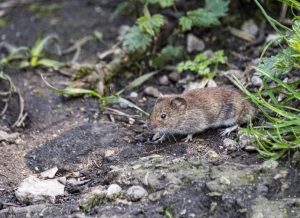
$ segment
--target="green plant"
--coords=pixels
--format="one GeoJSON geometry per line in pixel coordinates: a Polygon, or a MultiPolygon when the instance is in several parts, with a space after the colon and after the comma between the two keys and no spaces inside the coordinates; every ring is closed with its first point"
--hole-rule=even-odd
{"type": "Polygon", "coordinates": [[[7,56],[1,59],[0,62],[1,66],[6,65],[14,61],[18,61],[20,64],[19,66],[22,68],[26,68],[28,67],[35,68],[39,66],[49,67],[52,68],[57,69],[61,67],[65,66],[65,64],[61,62],[43,57],[44,55],[43,53],[45,48],[50,42],[54,40],[54,41],[58,39],[56,35],[50,35],[44,38],[38,38],[32,48],[26,47],[22,47],[15,49],[7,56]]]}
{"type": "MultiPolygon", "coordinates": [[[[250,93],[235,77],[235,83],[248,97],[257,107],[266,121],[260,125],[255,127],[251,124],[249,127],[242,130],[256,139],[258,152],[266,157],[276,159],[284,156],[288,153],[296,150],[300,148],[300,110],[294,106],[300,103],[300,89],[299,91],[300,80],[288,83],[282,81],[283,76],[291,75],[291,73],[299,67],[299,52],[300,36],[299,38],[300,28],[299,21],[295,20],[292,30],[284,26],[274,19],[269,17],[259,2],[255,0],[258,6],[272,26],[281,36],[280,41],[282,48],[277,54],[270,57],[265,57],[261,59],[261,63],[255,69],[264,79],[264,85],[262,89],[255,93],[250,93]],[[286,34],[277,28],[288,30],[286,34]],[[275,87],[269,85],[272,81],[275,87]]],[[[269,48],[271,44],[268,44],[263,53],[269,48]]],[[[287,1],[283,2],[288,2],[292,5],[293,0],[287,1]]]]}
{"type": "Polygon", "coordinates": [[[228,2],[225,0],[206,0],[205,3],[205,7],[190,11],[187,12],[186,16],[182,16],[179,21],[180,26],[183,31],[191,30],[193,26],[200,27],[208,27],[221,24],[220,23],[219,18],[226,15],[226,14],[228,10],[228,2]]]}
{"type": "Polygon", "coordinates": [[[212,79],[216,74],[218,69],[218,65],[220,64],[224,64],[226,61],[226,57],[224,56],[224,52],[221,50],[214,52],[213,53],[210,57],[206,54],[204,53],[200,53],[192,60],[182,62],[177,65],[177,68],[179,72],[186,71],[184,70],[189,70],[198,74],[198,75],[206,77],[212,79]],[[210,70],[212,66],[213,70],[210,70]]]}
{"type": "Polygon", "coordinates": [[[58,94],[70,96],[79,95],[89,95],[93,97],[95,97],[99,100],[100,106],[101,109],[105,108],[107,105],[112,104],[123,104],[135,109],[139,111],[143,114],[147,116],[150,115],[144,111],[139,107],[126,99],[120,96],[125,90],[130,90],[140,85],[157,73],[157,71],[156,71],[146,74],[145,74],[129,83],[126,87],[115,94],[107,96],[104,96],[100,95],[97,91],[89,89],[75,88],[69,87],[62,89],[57,88],[53,86],[45,80],[43,76],[41,75],[42,79],[47,86],[58,94]]]}
{"type": "MultiPolygon", "coordinates": [[[[166,24],[167,26],[167,22],[165,18],[162,14],[157,14],[151,15],[148,7],[152,4],[159,4],[163,8],[170,7],[174,5],[174,0],[165,0],[161,1],[155,0],[136,0],[135,2],[141,2],[143,5],[143,16],[138,18],[136,24],[132,27],[124,38],[123,45],[127,48],[130,53],[139,52],[145,53],[151,46],[151,44],[154,48],[153,43],[157,38],[161,32],[162,27],[166,24]]],[[[179,27],[174,29],[168,36],[173,36],[178,34],[179,32],[184,31],[191,30],[193,26],[200,27],[208,27],[220,24],[219,18],[226,15],[228,8],[228,2],[225,0],[206,0],[204,8],[199,8],[195,10],[189,11],[183,16],[178,19],[179,27]]],[[[159,53],[159,51],[152,50],[151,54],[155,53],[159,53]]]]}

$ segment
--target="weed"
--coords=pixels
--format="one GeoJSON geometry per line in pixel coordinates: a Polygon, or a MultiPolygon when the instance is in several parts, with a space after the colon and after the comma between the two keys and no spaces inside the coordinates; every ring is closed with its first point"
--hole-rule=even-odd
{"type": "Polygon", "coordinates": [[[226,61],[226,57],[224,56],[224,52],[221,50],[214,52],[210,57],[206,54],[205,53],[201,53],[195,56],[194,60],[191,60],[179,63],[177,66],[178,71],[181,72],[187,70],[189,70],[196,73],[201,76],[211,79],[216,75],[218,69],[218,65],[220,64],[224,64],[226,61]],[[211,66],[213,66],[213,70],[211,70],[211,66]]]}
{"type": "MultiPolygon", "coordinates": [[[[300,80],[288,83],[282,81],[284,76],[289,76],[293,70],[299,68],[299,52],[300,36],[299,38],[300,28],[299,21],[295,20],[292,30],[284,26],[267,15],[267,14],[259,2],[255,0],[260,9],[276,31],[281,35],[281,43],[282,49],[274,56],[262,58],[260,65],[254,69],[264,78],[264,87],[259,91],[255,93],[250,93],[236,78],[235,81],[237,85],[257,107],[264,117],[266,121],[260,125],[254,127],[251,123],[249,127],[242,130],[255,138],[258,145],[257,148],[260,154],[266,157],[276,159],[284,156],[290,152],[300,148],[300,111],[296,105],[300,105],[300,89],[299,91],[300,80]],[[289,31],[285,34],[279,28],[289,31]],[[275,86],[270,87],[271,81],[275,86]]],[[[289,4],[299,7],[291,0],[289,0],[289,4]]]]}

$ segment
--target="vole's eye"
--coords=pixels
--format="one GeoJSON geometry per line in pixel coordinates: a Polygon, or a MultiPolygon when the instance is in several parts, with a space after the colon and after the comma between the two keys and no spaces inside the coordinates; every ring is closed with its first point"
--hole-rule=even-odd
{"type": "Polygon", "coordinates": [[[161,120],[162,119],[166,119],[167,115],[164,113],[160,115],[161,120]]]}

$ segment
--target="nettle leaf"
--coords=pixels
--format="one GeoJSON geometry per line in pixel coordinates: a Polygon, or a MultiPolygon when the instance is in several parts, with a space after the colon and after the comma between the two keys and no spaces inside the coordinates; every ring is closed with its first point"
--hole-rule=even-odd
{"type": "Polygon", "coordinates": [[[179,59],[183,58],[184,54],[184,48],[181,46],[166,46],[166,47],[162,49],[158,56],[153,59],[153,65],[156,67],[160,67],[167,63],[168,62],[172,60],[179,59]]]}
{"type": "Polygon", "coordinates": [[[132,52],[133,51],[140,50],[145,51],[147,48],[151,43],[152,39],[150,35],[144,32],[142,32],[140,28],[136,25],[132,27],[129,32],[125,35],[123,44],[128,50],[132,52]]]}
{"type": "Polygon", "coordinates": [[[169,7],[174,5],[174,0],[147,0],[146,2],[150,4],[158,4],[163,8],[169,7]]]}
{"type": "Polygon", "coordinates": [[[138,24],[142,31],[146,32],[152,36],[153,36],[158,32],[160,28],[163,24],[164,22],[164,18],[163,16],[159,14],[156,14],[152,16],[146,16],[140,17],[137,21],[138,24]]]}
{"type": "Polygon", "coordinates": [[[293,59],[293,55],[296,53],[290,48],[288,48],[281,50],[277,55],[269,57],[263,58],[262,58],[261,62],[258,67],[259,68],[266,72],[267,72],[273,76],[278,77],[282,75],[284,75],[288,73],[292,70],[295,60],[296,61],[294,57],[293,59]]]}
{"type": "Polygon", "coordinates": [[[218,64],[224,64],[226,61],[226,57],[224,56],[224,52],[221,50],[214,52],[209,58],[205,53],[201,53],[195,56],[194,60],[190,60],[182,62],[177,65],[177,69],[180,73],[186,70],[189,70],[198,74],[202,76],[208,77],[212,77],[215,75],[217,68],[218,64]],[[210,69],[211,66],[214,66],[214,70],[213,73],[210,69]]]}
{"type": "Polygon", "coordinates": [[[221,24],[220,23],[219,19],[221,16],[225,16],[228,10],[228,2],[225,0],[206,0],[204,8],[201,8],[187,12],[187,15],[180,18],[180,19],[179,23],[183,31],[190,30],[194,26],[203,27],[207,27],[217,25],[221,24]]]}

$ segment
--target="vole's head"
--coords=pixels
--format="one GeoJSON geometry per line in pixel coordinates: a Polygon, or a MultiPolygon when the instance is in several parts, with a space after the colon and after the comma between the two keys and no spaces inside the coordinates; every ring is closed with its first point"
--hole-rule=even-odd
{"type": "Polygon", "coordinates": [[[165,95],[167,96],[162,96],[158,98],[149,119],[148,126],[149,130],[150,130],[156,133],[157,132],[167,133],[168,132],[172,132],[173,129],[176,129],[181,119],[179,118],[186,112],[187,108],[187,102],[185,98],[177,95],[165,95]]]}

